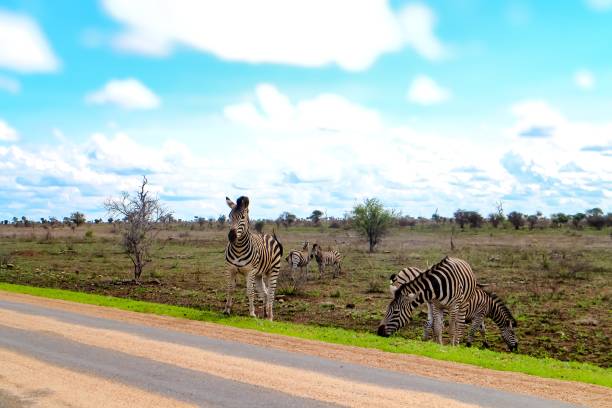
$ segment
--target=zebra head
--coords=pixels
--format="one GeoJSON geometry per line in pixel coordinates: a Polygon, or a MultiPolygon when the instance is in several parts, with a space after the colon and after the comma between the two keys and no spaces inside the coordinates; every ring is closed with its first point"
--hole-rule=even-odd
{"type": "Polygon", "coordinates": [[[416,299],[416,295],[400,288],[400,290],[394,290],[394,298],[387,307],[387,311],[385,316],[378,327],[377,333],[379,336],[388,337],[404,326],[412,317],[412,312],[415,307],[413,303],[416,299]]]}
{"type": "Polygon", "coordinates": [[[249,199],[245,195],[238,198],[236,204],[226,196],[226,202],[231,210],[229,215],[230,229],[228,236],[228,240],[232,243],[242,238],[248,232],[249,226],[249,220],[248,211],[249,199]]]}
{"type": "Polygon", "coordinates": [[[495,293],[487,292],[490,297],[490,309],[488,314],[494,321],[500,330],[503,339],[511,352],[518,351],[518,340],[514,330],[517,325],[517,323],[511,312],[506,305],[495,293]]]}
{"type": "Polygon", "coordinates": [[[317,255],[318,255],[319,252],[321,252],[321,249],[319,244],[318,243],[314,243],[311,250],[310,257],[311,259],[317,255]]]}
{"type": "Polygon", "coordinates": [[[518,340],[515,333],[514,328],[516,325],[515,323],[513,326],[512,321],[509,321],[507,326],[501,328],[501,334],[503,339],[511,352],[518,352],[518,340]]]}

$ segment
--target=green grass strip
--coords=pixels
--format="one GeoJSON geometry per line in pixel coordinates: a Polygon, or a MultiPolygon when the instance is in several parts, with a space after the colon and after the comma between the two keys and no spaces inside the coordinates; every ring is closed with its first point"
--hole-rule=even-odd
{"type": "Polygon", "coordinates": [[[576,381],[612,387],[612,370],[586,363],[572,362],[565,362],[549,358],[537,358],[519,354],[503,353],[475,348],[441,346],[435,343],[404,339],[400,337],[382,338],[372,333],[355,331],[338,328],[304,325],[285,322],[270,322],[265,320],[234,316],[226,317],[220,313],[189,308],[64,290],[0,283],[0,290],[49,298],[66,300],[80,303],[111,307],[119,309],[217,323],[240,328],[252,329],[268,333],[280,334],[305,339],[317,340],[331,343],[376,349],[388,352],[418,355],[442,360],[469,364],[491,369],[524,373],[541,377],[576,381]]]}

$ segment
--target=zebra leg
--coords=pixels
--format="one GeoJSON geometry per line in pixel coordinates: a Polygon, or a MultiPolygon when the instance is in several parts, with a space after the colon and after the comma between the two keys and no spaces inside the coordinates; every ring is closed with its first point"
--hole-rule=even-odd
{"type": "Polygon", "coordinates": [[[267,285],[267,293],[266,312],[266,316],[271,322],[273,319],[273,306],[275,298],[275,293],[279,271],[279,265],[275,265],[270,272],[267,279],[268,284],[267,285]]]}
{"type": "Polygon", "coordinates": [[[292,264],[291,270],[291,274],[294,285],[294,286],[298,286],[299,283],[297,273],[297,268],[293,265],[292,264]]]}
{"type": "Polygon", "coordinates": [[[455,302],[452,306],[449,307],[449,334],[451,338],[451,345],[455,346],[457,343],[458,320],[459,316],[459,302],[455,302]]]}
{"type": "Polygon", "coordinates": [[[474,338],[475,333],[478,331],[481,326],[482,322],[482,317],[479,313],[473,319],[469,330],[468,333],[466,345],[469,347],[472,345],[474,338]]]}
{"type": "Polygon", "coordinates": [[[484,318],[480,326],[479,330],[482,336],[482,341],[483,347],[488,348],[490,347],[488,342],[486,338],[486,329],[484,321],[484,318]]]}
{"type": "Polygon", "coordinates": [[[322,264],[323,263],[319,263],[318,265],[319,269],[319,280],[323,279],[322,278],[323,272],[323,268],[324,268],[322,264]]]}
{"type": "Polygon", "coordinates": [[[265,316],[265,307],[267,300],[267,291],[263,277],[264,276],[260,275],[255,277],[255,287],[259,298],[262,302],[264,306],[264,318],[265,316]]]}
{"type": "Polygon", "coordinates": [[[463,336],[466,327],[465,320],[467,306],[467,302],[463,302],[463,296],[461,295],[458,300],[457,305],[457,312],[455,324],[454,339],[454,345],[459,345],[463,336]]]}
{"type": "Polygon", "coordinates": [[[254,302],[255,280],[257,272],[258,270],[254,269],[247,274],[246,283],[249,306],[249,315],[252,317],[256,317],[254,302]]]}
{"type": "Polygon", "coordinates": [[[431,306],[431,313],[432,313],[431,317],[432,321],[434,338],[436,339],[439,344],[443,344],[442,335],[444,323],[443,325],[443,310],[433,303],[431,306]]]}
{"type": "Polygon", "coordinates": [[[223,313],[227,315],[230,315],[233,302],[233,295],[235,290],[237,270],[233,267],[229,267],[226,272],[227,285],[226,304],[223,313]]]}
{"type": "Polygon", "coordinates": [[[429,340],[431,338],[433,330],[432,306],[432,305],[428,303],[427,305],[428,313],[428,318],[424,326],[424,330],[422,339],[425,341],[429,340]]]}

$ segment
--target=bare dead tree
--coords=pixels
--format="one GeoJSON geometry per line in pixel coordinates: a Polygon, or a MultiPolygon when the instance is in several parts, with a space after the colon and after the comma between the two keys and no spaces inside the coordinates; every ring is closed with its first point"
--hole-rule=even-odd
{"type": "Polygon", "coordinates": [[[109,214],[124,221],[120,224],[123,238],[122,243],[123,247],[133,263],[134,269],[134,281],[138,282],[144,267],[150,261],[149,254],[154,241],[161,229],[163,223],[170,218],[171,212],[164,208],[157,197],[150,194],[146,187],[148,182],[147,178],[144,176],[139,190],[131,197],[127,192],[123,192],[120,199],[108,199],[103,205],[109,214]]]}

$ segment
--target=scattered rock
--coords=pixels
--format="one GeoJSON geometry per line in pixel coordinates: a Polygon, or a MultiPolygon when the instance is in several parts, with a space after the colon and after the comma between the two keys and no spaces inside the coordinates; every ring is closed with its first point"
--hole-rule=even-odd
{"type": "Polygon", "coordinates": [[[595,326],[599,325],[599,321],[591,316],[585,316],[585,317],[575,320],[575,323],[581,325],[591,326],[595,326]]]}
{"type": "Polygon", "coordinates": [[[353,309],[355,308],[355,304],[351,303],[347,303],[345,307],[348,309],[353,309]]]}
{"type": "Polygon", "coordinates": [[[6,263],[6,268],[8,269],[12,269],[16,266],[14,264],[8,263],[7,265],[6,263]]]}

